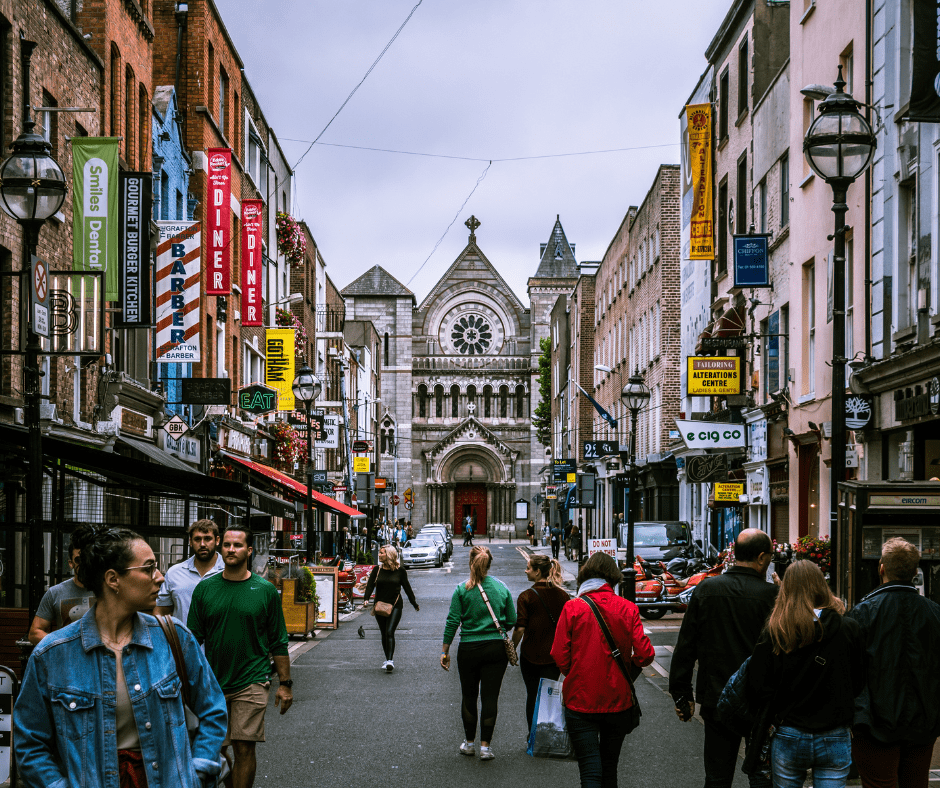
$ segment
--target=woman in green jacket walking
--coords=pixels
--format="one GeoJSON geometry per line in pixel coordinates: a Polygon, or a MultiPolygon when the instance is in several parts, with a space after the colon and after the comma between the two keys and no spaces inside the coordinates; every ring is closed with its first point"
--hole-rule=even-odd
{"type": "Polygon", "coordinates": [[[478,718],[480,725],[480,760],[493,760],[494,754],[490,746],[497,716],[499,691],[508,662],[500,629],[505,633],[515,626],[516,614],[511,593],[501,581],[487,576],[492,560],[492,554],[486,546],[474,546],[470,553],[470,578],[455,589],[446,622],[440,664],[444,670],[449,670],[450,660],[449,649],[459,627],[462,633],[457,655],[457,663],[462,695],[461,714],[465,730],[465,739],[459,748],[461,754],[473,756],[478,718]],[[494,614],[499,623],[499,628],[493,620],[494,614]]]}

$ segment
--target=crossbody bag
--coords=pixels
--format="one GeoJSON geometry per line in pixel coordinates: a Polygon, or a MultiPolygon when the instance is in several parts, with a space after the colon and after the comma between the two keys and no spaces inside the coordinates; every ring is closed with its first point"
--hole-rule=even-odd
{"type": "MultiPolygon", "coordinates": [[[[401,597],[401,594],[399,593],[394,603],[380,602],[377,599],[373,606],[372,612],[372,616],[389,617],[397,604],[401,597]]],[[[381,568],[380,568],[376,575],[376,583],[377,583],[381,568]]]]}
{"type": "Polygon", "coordinates": [[[518,664],[518,655],[514,644],[500,623],[492,607],[485,591],[481,585],[477,585],[494,623],[504,643],[504,647],[509,663],[514,666],[518,664]]]}

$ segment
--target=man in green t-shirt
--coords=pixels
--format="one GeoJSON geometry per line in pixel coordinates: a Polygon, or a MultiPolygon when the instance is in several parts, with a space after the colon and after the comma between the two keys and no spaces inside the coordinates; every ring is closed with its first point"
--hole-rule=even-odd
{"type": "Polygon", "coordinates": [[[223,534],[221,551],[225,566],[221,573],[205,579],[194,588],[187,624],[199,642],[205,644],[206,656],[225,695],[229,713],[228,732],[223,746],[233,746],[232,788],[252,788],[256,771],[255,743],[264,740],[264,718],[269,692],[269,655],[273,658],[279,681],[275,702],[283,715],[292,704],[288,636],[278,593],[273,585],[250,570],[249,562],[253,549],[253,533],[231,527],[223,534]]]}

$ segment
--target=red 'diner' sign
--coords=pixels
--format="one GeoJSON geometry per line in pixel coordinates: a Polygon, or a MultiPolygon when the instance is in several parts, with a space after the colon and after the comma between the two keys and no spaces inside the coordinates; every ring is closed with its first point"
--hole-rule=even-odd
{"type": "Polygon", "coordinates": [[[206,217],[206,262],[207,272],[205,284],[205,293],[209,295],[228,295],[231,291],[231,279],[229,250],[231,239],[231,150],[227,148],[211,148],[207,150],[208,166],[208,204],[205,209],[206,217]]]}
{"type": "Polygon", "coordinates": [[[242,200],[241,209],[242,219],[241,312],[242,326],[263,326],[261,302],[262,276],[261,256],[262,226],[262,201],[255,199],[242,200]]]}

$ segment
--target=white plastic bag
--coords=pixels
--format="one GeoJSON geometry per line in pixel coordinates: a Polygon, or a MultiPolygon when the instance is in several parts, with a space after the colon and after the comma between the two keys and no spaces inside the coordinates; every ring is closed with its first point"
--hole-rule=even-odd
{"type": "Polygon", "coordinates": [[[534,757],[557,758],[574,758],[574,752],[566,728],[562,695],[563,682],[542,678],[540,684],[528,741],[527,754],[534,757]]]}

